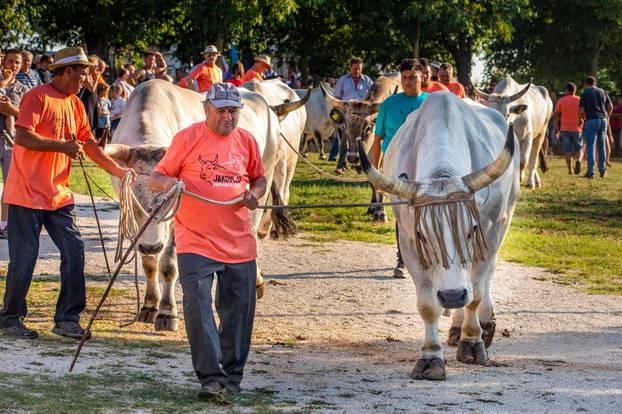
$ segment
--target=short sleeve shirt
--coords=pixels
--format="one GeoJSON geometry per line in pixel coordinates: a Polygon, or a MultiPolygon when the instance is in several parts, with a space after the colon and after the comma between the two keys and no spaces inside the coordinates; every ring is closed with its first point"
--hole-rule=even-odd
{"type": "Polygon", "coordinates": [[[197,81],[198,87],[198,92],[204,92],[208,91],[211,86],[215,83],[222,82],[222,70],[215,65],[209,66],[204,62],[194,67],[190,72],[189,76],[197,81]]]}
{"type": "Polygon", "coordinates": [[[609,97],[604,90],[596,87],[587,88],[581,95],[579,106],[585,110],[586,115],[586,119],[606,118],[607,114],[606,109],[607,103],[612,104],[609,97]]]}
{"type": "MultiPolygon", "coordinates": [[[[220,136],[209,129],[204,122],[198,122],[179,132],[174,138],[164,157],[154,170],[169,177],[179,178],[185,185],[187,190],[206,198],[221,201],[227,201],[242,195],[250,182],[264,175],[260,151],[256,142],[250,132],[237,127],[229,136],[220,136]]],[[[223,263],[241,263],[256,259],[256,241],[251,231],[251,219],[250,210],[240,203],[229,206],[212,205],[183,194],[180,209],[175,217],[175,237],[177,253],[194,253],[223,263]]]]}
{"type": "Polygon", "coordinates": [[[16,75],[16,79],[29,89],[31,89],[42,84],[41,79],[38,73],[34,70],[29,70],[29,72],[27,73],[19,71],[16,75]]]}
{"type": "Polygon", "coordinates": [[[373,83],[372,79],[363,74],[357,85],[350,74],[346,74],[337,81],[334,92],[334,96],[342,100],[364,100],[373,83]]]}
{"type": "Polygon", "coordinates": [[[579,132],[580,130],[578,125],[579,121],[579,106],[580,98],[577,96],[571,96],[567,95],[562,97],[558,100],[554,111],[559,113],[561,117],[561,122],[560,131],[579,132]]]}
{"type": "Polygon", "coordinates": [[[439,82],[435,81],[430,81],[430,82],[427,88],[421,87],[422,91],[425,92],[432,93],[440,91],[449,91],[449,90],[446,86],[439,82]]]}
{"type": "Polygon", "coordinates": [[[245,74],[243,78],[243,82],[251,81],[252,80],[256,80],[260,82],[263,81],[263,77],[257,72],[252,69],[249,69],[249,70],[245,72],[245,74]]]}
{"type": "Polygon", "coordinates": [[[465,90],[462,84],[458,82],[454,81],[452,83],[451,81],[448,85],[444,85],[448,88],[450,92],[459,97],[462,99],[464,99],[466,95],[465,90]]]}
{"type": "Polygon", "coordinates": [[[421,106],[429,94],[424,92],[417,96],[406,96],[403,92],[391,96],[384,101],[380,107],[376,122],[375,134],[383,138],[381,147],[383,155],[385,153],[391,140],[410,114],[421,106]]]}
{"type": "MultiPolygon", "coordinates": [[[[28,90],[28,88],[18,81],[14,81],[12,84],[5,88],[0,88],[0,95],[6,96],[13,105],[19,107],[21,100],[23,96],[28,90]]],[[[0,114],[0,134],[6,129],[6,116],[0,114]]]]}
{"type": "MultiPolygon", "coordinates": [[[[50,152],[32,151],[20,145],[15,145],[6,185],[4,191],[4,202],[38,210],[55,210],[74,203],[73,196],[68,187],[72,159],[68,155],[58,152],[50,152]]],[[[93,138],[84,107],[79,98],[74,95],[66,96],[59,92],[49,83],[32,89],[24,95],[21,103],[16,126],[32,131],[47,139],[54,140],[72,139],[72,135],[83,142],[93,138]]]]}

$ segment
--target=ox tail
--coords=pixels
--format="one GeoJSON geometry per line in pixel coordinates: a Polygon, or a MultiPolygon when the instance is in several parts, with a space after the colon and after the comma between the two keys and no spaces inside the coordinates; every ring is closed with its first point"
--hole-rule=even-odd
{"type": "Polygon", "coordinates": [[[542,173],[546,173],[549,169],[547,163],[545,155],[544,150],[541,148],[539,152],[539,163],[542,173]]]}
{"type": "MultiPolygon", "coordinates": [[[[276,239],[286,239],[294,235],[299,231],[295,223],[289,214],[289,209],[272,209],[271,212],[272,223],[271,238],[276,239]]],[[[277,184],[273,181],[271,187],[271,191],[272,201],[274,205],[285,205],[278,190],[277,184]]]]}

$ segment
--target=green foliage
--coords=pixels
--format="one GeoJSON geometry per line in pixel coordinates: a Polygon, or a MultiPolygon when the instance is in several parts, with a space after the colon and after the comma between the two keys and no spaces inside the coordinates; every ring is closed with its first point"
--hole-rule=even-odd
{"type": "Polygon", "coordinates": [[[3,49],[18,44],[23,44],[28,40],[27,37],[34,35],[33,28],[29,22],[40,14],[40,9],[27,0],[3,0],[0,4],[0,45],[3,49]]]}

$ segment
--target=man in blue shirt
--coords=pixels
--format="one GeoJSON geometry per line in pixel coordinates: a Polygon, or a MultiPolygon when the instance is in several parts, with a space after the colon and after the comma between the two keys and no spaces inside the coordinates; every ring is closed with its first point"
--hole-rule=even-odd
{"type": "MultiPolygon", "coordinates": [[[[361,58],[356,57],[350,60],[349,73],[339,78],[335,87],[333,94],[336,98],[347,101],[352,100],[364,100],[369,90],[373,84],[373,80],[368,76],[363,74],[363,62],[361,58]]],[[[339,152],[339,138],[333,135],[331,150],[329,156],[329,161],[335,161],[339,152]]],[[[345,167],[345,165],[338,165],[338,167],[345,167]]]]}
{"type": "Polygon", "coordinates": [[[16,79],[30,90],[35,87],[41,85],[41,80],[38,73],[34,70],[31,70],[32,63],[33,57],[32,53],[24,50],[22,53],[22,64],[21,71],[16,75],[16,79]]]}
{"type": "Polygon", "coordinates": [[[589,178],[594,178],[595,150],[595,143],[598,151],[598,166],[601,179],[607,176],[605,163],[607,158],[606,149],[608,118],[614,108],[609,97],[606,92],[596,86],[596,78],[589,76],[585,81],[584,85],[586,89],[581,95],[579,105],[579,120],[585,119],[584,134],[586,141],[586,146],[588,166],[587,172],[584,177],[589,178]]]}
{"type": "MultiPolygon", "coordinates": [[[[383,155],[386,151],[392,139],[398,130],[405,121],[409,114],[420,107],[428,95],[428,93],[421,90],[422,69],[420,64],[413,59],[406,59],[400,64],[401,84],[404,92],[395,94],[386,99],[381,105],[377,116],[374,141],[372,145],[372,162],[375,167],[379,168],[383,155]]],[[[396,278],[406,278],[404,265],[400,250],[398,229],[396,223],[396,236],[398,249],[397,256],[397,264],[393,276],[396,278]]]]}

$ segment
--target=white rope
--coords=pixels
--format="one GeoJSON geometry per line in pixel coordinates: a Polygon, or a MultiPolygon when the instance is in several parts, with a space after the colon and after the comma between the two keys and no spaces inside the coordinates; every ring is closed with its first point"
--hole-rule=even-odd
{"type": "Polygon", "coordinates": [[[123,245],[125,238],[132,240],[134,236],[137,232],[139,227],[135,215],[134,207],[146,215],[148,215],[136,199],[132,190],[131,185],[136,176],[132,171],[128,171],[123,177],[121,181],[119,195],[119,210],[118,237],[114,260],[116,264],[123,255],[123,245]]]}

